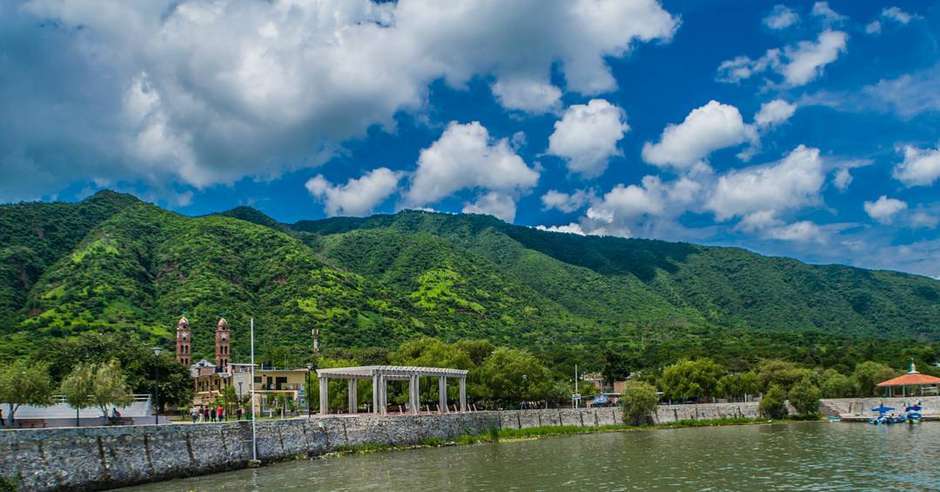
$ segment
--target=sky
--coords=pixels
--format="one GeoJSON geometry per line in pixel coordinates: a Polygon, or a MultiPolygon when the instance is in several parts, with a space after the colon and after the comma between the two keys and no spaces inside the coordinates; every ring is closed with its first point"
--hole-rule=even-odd
{"type": "Polygon", "coordinates": [[[283,222],[414,209],[491,214],[511,223],[570,233],[650,238],[730,246],[817,263],[839,263],[940,277],[940,2],[891,0],[808,2],[621,0],[409,0],[375,3],[368,0],[152,0],[144,3],[77,0],[0,1],[0,202],[78,200],[104,188],[129,192],[182,214],[199,215],[248,204],[283,222]]]}

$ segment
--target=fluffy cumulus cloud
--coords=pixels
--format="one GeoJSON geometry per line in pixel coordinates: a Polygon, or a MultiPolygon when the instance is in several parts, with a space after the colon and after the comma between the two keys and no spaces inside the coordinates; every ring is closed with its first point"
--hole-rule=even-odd
{"type": "Polygon", "coordinates": [[[940,148],[936,149],[922,149],[911,145],[907,145],[900,148],[904,158],[902,162],[895,166],[893,172],[893,176],[906,185],[911,187],[916,186],[931,186],[940,176],[940,148]]]}
{"type": "Polygon", "coordinates": [[[372,212],[374,208],[395,192],[401,175],[387,168],[381,167],[368,172],[360,178],[351,179],[344,185],[335,185],[326,180],[322,175],[317,175],[306,182],[305,187],[312,196],[324,202],[324,210],[328,216],[344,215],[349,216],[363,216],[372,212]]]}
{"type": "Polygon", "coordinates": [[[579,104],[570,106],[565,112],[561,120],[557,121],[554,126],[554,131],[549,138],[548,153],[561,157],[567,162],[568,169],[587,178],[596,177],[605,171],[610,157],[621,154],[616,145],[630,128],[626,122],[626,115],[620,108],[602,99],[594,99],[583,105],[579,104]]]}
{"type": "Polygon", "coordinates": [[[270,177],[291,169],[313,166],[331,157],[347,139],[359,136],[375,124],[393,130],[396,113],[424,111],[430,83],[441,79],[458,90],[475,77],[491,80],[494,97],[507,108],[536,112],[556,109],[562,91],[593,95],[617,89],[606,60],[625,56],[637,43],[670,39],[680,23],[655,0],[616,2],[595,0],[498,2],[405,0],[379,3],[366,0],[275,0],[264,2],[189,0],[157,0],[146,2],[27,0],[6,9],[0,21],[3,44],[29,43],[35,48],[0,58],[0,70],[15,79],[0,96],[0,120],[13,121],[25,114],[37,121],[60,121],[58,135],[29,131],[49,125],[5,124],[0,130],[0,177],[2,198],[53,190],[75,179],[113,178],[159,180],[170,179],[198,187],[235,181],[245,176],[270,177]],[[551,77],[556,68],[561,85],[551,77]]]}
{"type": "Polygon", "coordinates": [[[482,195],[474,202],[465,204],[462,210],[465,213],[472,213],[492,215],[504,221],[511,222],[514,220],[516,212],[516,204],[514,198],[508,194],[492,191],[482,195]]]}
{"type": "Polygon", "coordinates": [[[740,112],[736,107],[712,100],[705,105],[691,111],[680,124],[671,124],[664,129],[657,144],[648,142],[643,146],[642,155],[644,161],[657,166],[684,170],[689,169],[702,161],[713,151],[743,143],[754,139],[755,135],[752,128],[745,124],[740,112]]]}
{"type": "Polygon", "coordinates": [[[795,113],[797,106],[781,99],[776,99],[762,104],[754,119],[754,123],[760,128],[768,128],[782,123],[788,120],[795,113]]]}
{"type": "Polygon", "coordinates": [[[677,233],[681,228],[674,220],[692,207],[702,193],[703,185],[699,182],[688,177],[682,177],[669,182],[664,182],[657,176],[645,176],[638,185],[616,185],[588,208],[579,225],[581,231],[598,235],[612,235],[628,237],[640,234],[648,236],[657,236],[663,233],[677,233]]]}
{"type": "Polygon", "coordinates": [[[774,6],[770,13],[763,19],[763,22],[768,28],[776,30],[784,29],[793,25],[799,21],[799,16],[796,12],[782,4],[779,4],[774,6]]]}
{"type": "Polygon", "coordinates": [[[570,194],[555,190],[548,190],[541,198],[543,205],[546,210],[555,209],[565,213],[571,213],[581,209],[591,200],[592,196],[591,192],[584,190],[576,190],[570,194]]]}
{"type": "Polygon", "coordinates": [[[783,85],[793,87],[805,85],[822,75],[825,66],[835,62],[841,54],[846,51],[848,36],[844,31],[827,30],[820,33],[816,41],[803,41],[787,46],[782,49],[774,48],[769,50],[762,56],[755,60],[743,55],[723,62],[719,66],[716,79],[722,82],[736,83],[772,69],[781,76],[783,85]]]}
{"type": "MultiPolygon", "coordinates": [[[[469,189],[480,189],[499,193],[499,197],[491,196],[478,203],[478,208],[489,203],[493,208],[498,203],[505,206],[506,197],[512,197],[529,189],[537,183],[540,173],[529,167],[511,147],[507,138],[496,140],[490,137],[489,132],[478,122],[463,124],[452,122],[435,142],[420,152],[418,163],[411,185],[404,197],[405,206],[418,207],[434,203],[460,190],[469,189]]],[[[504,206],[499,210],[506,211],[504,206]]]]}
{"type": "Polygon", "coordinates": [[[705,208],[713,212],[718,220],[724,221],[736,217],[741,217],[754,228],[758,225],[772,225],[779,214],[816,203],[819,199],[819,193],[825,181],[825,166],[818,149],[807,147],[800,145],[781,160],[770,164],[755,166],[731,172],[720,176],[705,203],[705,208]]]}
{"type": "Polygon", "coordinates": [[[876,201],[867,201],[863,204],[865,212],[873,219],[883,224],[890,224],[896,215],[908,208],[907,202],[881,195],[876,201]]]}

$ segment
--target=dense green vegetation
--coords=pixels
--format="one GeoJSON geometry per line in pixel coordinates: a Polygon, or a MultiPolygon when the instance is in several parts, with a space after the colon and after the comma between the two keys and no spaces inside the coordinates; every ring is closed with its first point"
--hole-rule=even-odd
{"type": "MultiPolygon", "coordinates": [[[[346,218],[280,224],[256,210],[243,207],[214,216],[184,217],[142,202],[129,195],[103,191],[79,203],[32,203],[0,206],[0,359],[16,359],[33,354],[45,360],[51,342],[77,340],[88,334],[109,334],[171,351],[175,321],[185,313],[194,330],[194,356],[211,358],[215,320],[224,315],[233,327],[233,361],[248,358],[248,318],[255,317],[259,358],[280,365],[301,365],[310,361],[310,328],[318,327],[327,357],[363,362],[384,361],[405,341],[431,336],[448,343],[464,339],[486,340],[492,345],[473,360],[482,373],[494,347],[525,350],[551,371],[551,382],[572,373],[575,364],[614,379],[643,368],[654,374],[682,359],[709,357],[733,375],[746,373],[763,359],[780,359],[850,375],[860,361],[874,361],[900,368],[912,357],[922,368],[937,360],[940,347],[940,282],[925,277],[836,266],[810,266],[791,259],[763,257],[743,250],[647,240],[574,236],[510,225],[488,216],[439,214],[411,211],[360,219],[346,218]]],[[[751,382],[727,379],[709,392],[751,382]]],[[[506,392],[521,392],[507,381],[506,392]]],[[[824,381],[838,388],[840,380],[824,381]]]]}

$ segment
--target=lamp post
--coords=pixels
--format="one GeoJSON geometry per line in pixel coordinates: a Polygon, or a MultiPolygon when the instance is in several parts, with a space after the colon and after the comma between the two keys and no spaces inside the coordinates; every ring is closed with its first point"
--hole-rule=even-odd
{"type": "Polygon", "coordinates": [[[153,351],[155,358],[155,376],[154,395],[153,402],[155,406],[154,414],[155,418],[155,425],[159,425],[159,406],[158,399],[160,378],[159,371],[159,357],[161,353],[161,347],[154,347],[153,351]]]}

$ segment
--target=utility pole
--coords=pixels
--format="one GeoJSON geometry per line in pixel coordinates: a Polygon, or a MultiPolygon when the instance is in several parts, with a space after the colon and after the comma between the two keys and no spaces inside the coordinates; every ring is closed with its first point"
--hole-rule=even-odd
{"type": "Polygon", "coordinates": [[[256,423],[255,398],[255,388],[254,384],[255,378],[255,365],[254,342],[254,325],[253,318],[250,319],[251,369],[251,378],[250,389],[251,399],[252,421],[252,460],[250,464],[252,466],[257,466],[260,464],[257,458],[256,433],[256,423]]]}
{"type": "Polygon", "coordinates": [[[574,376],[574,380],[575,392],[573,399],[575,408],[579,408],[579,403],[580,397],[578,383],[578,366],[579,365],[575,364],[574,376]]]}

